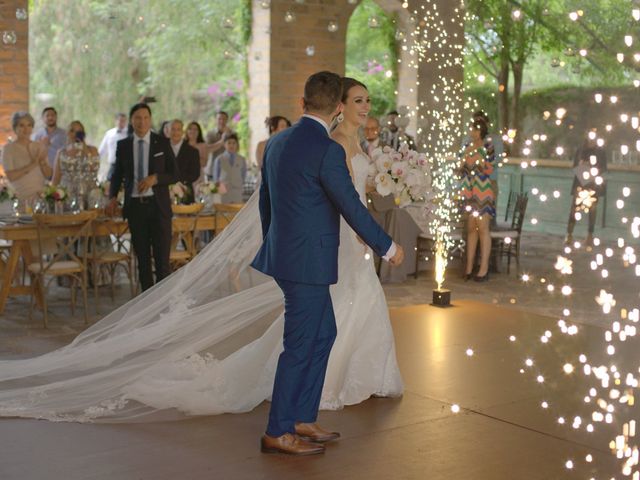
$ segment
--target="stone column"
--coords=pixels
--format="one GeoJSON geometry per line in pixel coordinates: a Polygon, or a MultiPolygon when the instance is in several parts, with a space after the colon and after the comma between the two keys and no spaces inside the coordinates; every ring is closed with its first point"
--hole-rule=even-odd
{"type": "Polygon", "coordinates": [[[425,119],[421,124],[422,130],[418,137],[419,149],[432,149],[436,142],[443,146],[443,142],[459,142],[460,138],[445,138],[451,135],[451,125],[461,128],[463,101],[463,57],[464,37],[463,14],[460,0],[414,0],[414,8],[420,12],[416,17],[416,21],[421,30],[422,57],[418,61],[418,104],[425,119]],[[434,112],[440,112],[440,117],[434,116],[434,112]],[[448,123],[449,127],[444,128],[444,122],[448,123]],[[429,19],[424,21],[425,16],[429,19]]]}
{"type": "Polygon", "coordinates": [[[5,144],[9,136],[13,134],[11,127],[11,116],[13,112],[20,110],[29,111],[29,78],[28,55],[28,20],[17,18],[16,13],[18,9],[28,9],[28,0],[0,0],[0,145],[5,144]],[[5,40],[10,40],[12,36],[11,32],[15,33],[15,43],[5,43],[5,40]]]}

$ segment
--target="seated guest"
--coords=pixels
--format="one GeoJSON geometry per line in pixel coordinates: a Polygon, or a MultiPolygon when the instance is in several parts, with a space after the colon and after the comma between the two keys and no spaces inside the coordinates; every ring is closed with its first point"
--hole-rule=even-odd
{"type": "MultiPolygon", "coordinates": [[[[52,181],[53,185],[61,185],[70,190],[70,192],[77,187],[77,174],[70,170],[70,165],[63,160],[66,158],[75,158],[81,162],[85,162],[90,158],[97,158],[99,154],[95,146],[85,144],[86,133],[83,124],[79,121],[75,120],[70,123],[67,132],[67,143],[65,147],[59,150],[56,156],[52,181]]],[[[95,186],[97,172],[94,172],[94,177],[88,181],[89,186],[95,186]]],[[[74,166],[73,171],[85,171],[85,169],[74,166]]]]}
{"type": "Polygon", "coordinates": [[[375,117],[368,117],[363,129],[364,137],[365,138],[361,143],[362,150],[370,157],[375,149],[384,147],[385,143],[381,141],[380,134],[380,125],[379,120],[375,117]]]}
{"type": "Polygon", "coordinates": [[[20,200],[29,200],[34,199],[43,191],[46,181],[53,173],[48,161],[47,148],[43,143],[31,140],[34,124],[34,118],[27,112],[15,112],[12,117],[12,128],[17,137],[15,141],[6,145],[3,149],[2,161],[5,173],[20,200]]]}
{"type": "MultiPolygon", "coordinates": [[[[291,122],[285,117],[276,115],[277,116],[268,117],[265,122],[269,132],[269,137],[291,126],[291,122]]],[[[258,143],[256,150],[256,163],[259,169],[262,168],[262,163],[267,140],[263,140],[258,143]]]]}
{"type": "Polygon", "coordinates": [[[186,203],[193,203],[194,199],[194,183],[200,178],[200,160],[198,150],[187,143],[184,139],[184,133],[183,122],[177,118],[170,122],[169,135],[171,146],[175,156],[178,169],[178,178],[181,183],[185,185],[188,189],[187,195],[185,199],[186,203]]]}
{"type": "Polygon", "coordinates": [[[227,191],[222,197],[222,203],[242,203],[243,197],[244,184],[247,173],[247,164],[245,158],[238,154],[239,142],[236,134],[227,135],[224,143],[225,151],[215,159],[213,163],[208,163],[205,169],[205,175],[210,179],[216,183],[224,183],[227,191]]]}

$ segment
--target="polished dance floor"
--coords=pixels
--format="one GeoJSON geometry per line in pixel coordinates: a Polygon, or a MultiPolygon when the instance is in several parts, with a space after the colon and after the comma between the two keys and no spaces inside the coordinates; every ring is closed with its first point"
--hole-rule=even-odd
{"type": "Polygon", "coordinates": [[[329,445],[323,456],[297,458],[260,454],[259,443],[269,407],[265,403],[249,414],[194,418],[182,421],[163,423],[100,425],[58,424],[41,421],[13,419],[0,419],[0,480],[60,479],[68,480],[111,479],[410,479],[529,480],[621,478],[619,466],[607,447],[616,430],[587,432],[584,427],[591,411],[582,401],[588,386],[583,375],[567,375],[562,368],[568,361],[578,365],[576,357],[584,351],[590,358],[601,356],[603,331],[596,327],[581,326],[578,336],[561,335],[554,319],[454,298],[454,306],[446,309],[423,305],[391,309],[397,353],[407,390],[401,399],[373,399],[337,412],[321,412],[320,423],[343,434],[340,441],[329,445]],[[578,415],[585,420],[579,429],[570,426],[578,415]],[[552,334],[547,343],[539,341],[547,329],[552,334]],[[524,363],[528,357],[534,362],[530,367],[524,363]],[[461,407],[458,413],[452,411],[453,404],[461,407]],[[559,424],[558,417],[566,418],[565,425],[559,424]],[[535,380],[540,374],[545,380],[541,383],[535,380]]]}

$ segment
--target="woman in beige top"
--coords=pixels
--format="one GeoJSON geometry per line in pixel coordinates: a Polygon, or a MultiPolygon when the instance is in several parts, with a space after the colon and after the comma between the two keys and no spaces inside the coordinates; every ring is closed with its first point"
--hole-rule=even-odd
{"type": "Polygon", "coordinates": [[[5,172],[15,191],[18,199],[23,200],[35,198],[43,191],[46,181],[52,174],[52,170],[48,163],[47,150],[41,143],[30,140],[34,125],[34,118],[27,112],[15,112],[12,117],[12,127],[17,137],[16,141],[5,145],[3,149],[3,164],[5,172]]]}

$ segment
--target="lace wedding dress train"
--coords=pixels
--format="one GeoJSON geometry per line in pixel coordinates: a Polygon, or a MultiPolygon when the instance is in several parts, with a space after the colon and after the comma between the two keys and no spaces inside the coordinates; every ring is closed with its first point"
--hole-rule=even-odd
{"type": "MultiPolygon", "coordinates": [[[[155,287],[119,308],[89,328],[67,346],[35,358],[0,362],[0,415],[48,419],[52,421],[106,422],[165,420],[183,416],[246,412],[270,397],[278,357],[282,349],[283,315],[282,293],[273,280],[252,269],[249,265],[262,241],[257,192],[228,227],[191,262],[155,287]]],[[[321,403],[321,409],[336,409],[363,401],[372,395],[399,396],[404,389],[395,356],[394,341],[383,291],[374,271],[372,255],[359,242],[350,227],[342,219],[339,258],[339,282],[330,288],[339,333],[331,353],[321,403]]],[[[369,161],[363,154],[352,158],[355,185],[363,200],[369,161]]]]}

